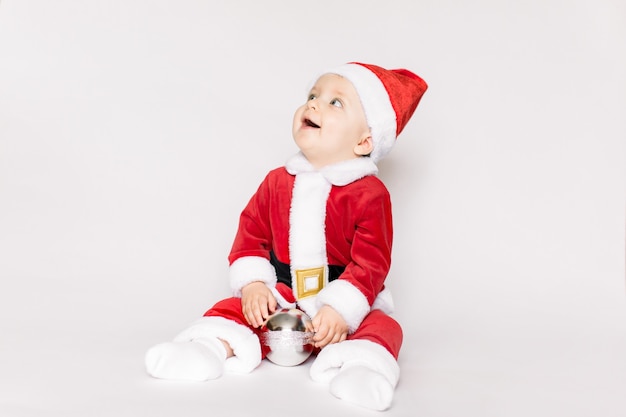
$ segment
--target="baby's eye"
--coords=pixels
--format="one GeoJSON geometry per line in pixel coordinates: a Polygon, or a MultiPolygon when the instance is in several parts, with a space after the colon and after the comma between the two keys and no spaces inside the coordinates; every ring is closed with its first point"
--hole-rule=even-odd
{"type": "Polygon", "coordinates": [[[333,107],[334,106],[341,108],[343,107],[343,103],[338,99],[334,99],[330,101],[330,103],[333,107]]]}
{"type": "Polygon", "coordinates": [[[314,94],[310,94],[307,99],[307,101],[313,100],[317,98],[316,97],[314,94]]]}

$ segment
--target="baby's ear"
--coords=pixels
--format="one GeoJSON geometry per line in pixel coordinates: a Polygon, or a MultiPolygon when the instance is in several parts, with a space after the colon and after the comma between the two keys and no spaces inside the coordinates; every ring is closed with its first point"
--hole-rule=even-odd
{"type": "Polygon", "coordinates": [[[370,154],[373,150],[373,141],[371,135],[372,134],[368,134],[362,138],[356,146],[354,150],[355,154],[359,155],[360,156],[365,156],[370,154]]]}

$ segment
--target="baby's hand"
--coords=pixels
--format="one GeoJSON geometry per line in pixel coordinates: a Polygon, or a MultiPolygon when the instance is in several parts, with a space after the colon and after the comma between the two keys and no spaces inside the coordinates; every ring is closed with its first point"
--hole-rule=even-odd
{"type": "Polygon", "coordinates": [[[277,302],[274,296],[268,287],[262,282],[253,282],[243,287],[242,292],[242,310],[248,324],[256,328],[261,327],[266,319],[276,310],[277,302]]]}
{"type": "Polygon", "coordinates": [[[326,304],[318,312],[312,321],[315,333],[313,337],[314,347],[323,348],[327,345],[344,341],[347,337],[349,328],[346,322],[340,314],[336,310],[326,304]]]}

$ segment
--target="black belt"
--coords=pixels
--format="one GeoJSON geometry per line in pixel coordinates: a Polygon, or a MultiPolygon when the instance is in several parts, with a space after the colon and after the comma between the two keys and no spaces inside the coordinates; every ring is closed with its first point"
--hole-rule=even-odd
{"type": "MultiPolygon", "coordinates": [[[[274,266],[276,273],[278,281],[292,288],[290,265],[280,262],[276,257],[273,251],[270,251],[270,263],[274,266]]],[[[330,282],[339,278],[339,276],[345,271],[345,266],[328,265],[329,281],[330,282]]]]}

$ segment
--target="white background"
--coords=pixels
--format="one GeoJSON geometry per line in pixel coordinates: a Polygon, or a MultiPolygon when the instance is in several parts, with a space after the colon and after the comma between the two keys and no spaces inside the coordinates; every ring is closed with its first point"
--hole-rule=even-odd
{"type": "Polygon", "coordinates": [[[243,416],[260,409],[266,415],[293,409],[328,415],[364,415],[368,412],[341,403],[307,378],[307,367],[281,368],[265,363],[254,374],[202,384],[178,384],[153,380],[143,372],[143,354],[151,344],[168,340],[228,292],[226,259],[241,210],[268,170],[281,164],[297,150],[291,139],[291,115],[305,98],[307,85],[320,70],[353,60],[409,69],[421,75],[431,86],[391,154],[379,166],[393,197],[396,233],[393,269],[388,279],[407,338],[400,359],[403,374],[389,416],[623,416],[626,412],[626,305],[624,272],[626,147],[626,3],[616,0],[527,0],[319,1],[1,0],[0,17],[0,416],[207,415],[210,409],[243,416]]]}

